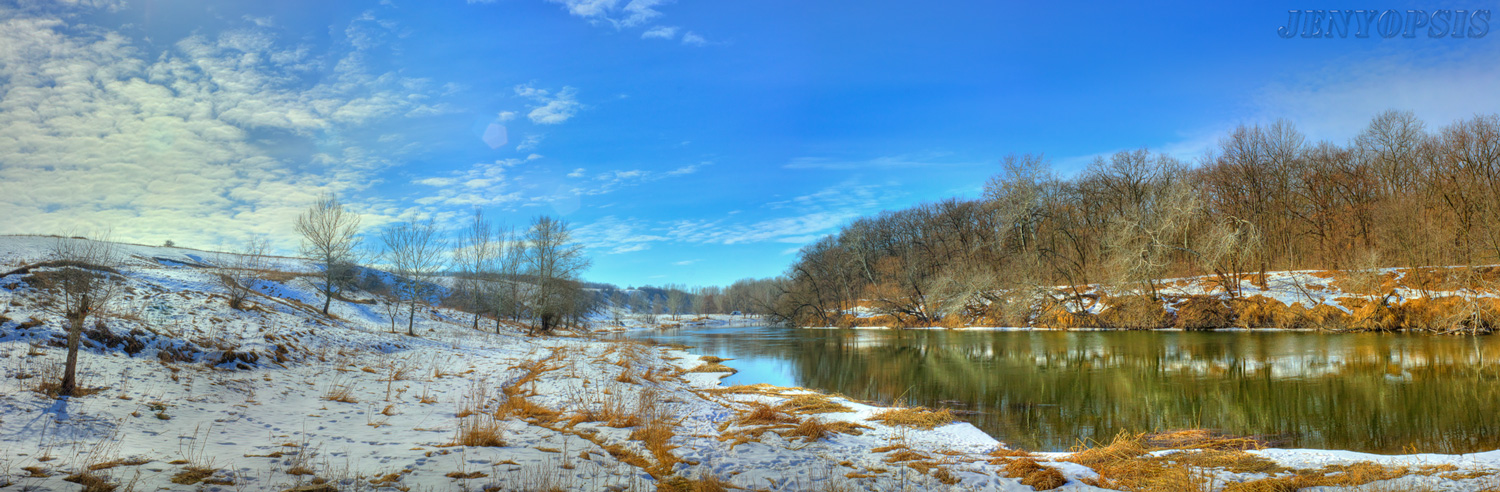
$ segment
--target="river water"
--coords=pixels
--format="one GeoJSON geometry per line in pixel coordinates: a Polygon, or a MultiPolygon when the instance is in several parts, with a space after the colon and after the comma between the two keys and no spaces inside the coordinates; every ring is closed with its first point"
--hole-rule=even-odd
{"type": "Polygon", "coordinates": [[[1302,332],[1036,331],[949,331],[807,330],[762,326],[635,332],[627,336],[695,346],[695,352],[736,359],[725,363],[741,371],[725,380],[726,384],[765,383],[821,389],[858,399],[949,408],[998,439],[1027,450],[1063,451],[1085,439],[1107,442],[1116,432],[1208,428],[1241,435],[1263,436],[1283,447],[1343,449],[1382,453],[1421,452],[1458,453],[1500,449],[1500,338],[1380,334],[1331,334],[1302,332]]]}

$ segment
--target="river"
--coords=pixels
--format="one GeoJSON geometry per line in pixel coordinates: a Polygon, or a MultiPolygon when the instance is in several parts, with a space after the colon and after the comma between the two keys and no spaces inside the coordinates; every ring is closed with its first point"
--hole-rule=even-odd
{"type": "Polygon", "coordinates": [[[1235,434],[1263,436],[1283,447],[1343,449],[1381,453],[1422,452],[1458,453],[1500,449],[1500,338],[1383,334],[1338,334],[1268,331],[1190,332],[1166,331],[959,331],[808,330],[760,326],[632,332],[627,336],[695,346],[694,352],[735,359],[725,363],[740,371],[724,380],[726,384],[765,383],[813,388],[864,400],[948,408],[1000,440],[1025,449],[1059,452],[1084,440],[1108,441],[1116,432],[1207,428],[1235,434]]]}

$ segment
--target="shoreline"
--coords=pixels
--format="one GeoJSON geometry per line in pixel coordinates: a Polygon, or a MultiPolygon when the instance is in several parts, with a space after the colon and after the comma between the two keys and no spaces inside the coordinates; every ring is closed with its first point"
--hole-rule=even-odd
{"type": "Polygon", "coordinates": [[[1371,455],[1334,450],[1250,449],[1245,440],[1202,433],[1163,446],[1159,436],[1129,436],[1070,453],[1030,453],[1014,449],[945,410],[874,405],[819,391],[763,385],[724,386],[732,361],[600,333],[566,333],[534,338],[508,324],[498,333],[470,329],[471,315],[443,307],[418,313],[415,337],[393,332],[373,304],[337,302],[326,319],[300,307],[314,292],[299,281],[271,282],[245,311],[229,308],[208,270],[154,261],[182,254],[142,247],[147,252],[121,268],[132,293],[102,319],[107,330],[89,332],[79,368],[86,395],[58,400],[43,393],[65,353],[55,342],[64,333],[62,320],[17,276],[0,281],[0,302],[8,307],[0,326],[0,483],[25,489],[62,490],[94,483],[92,490],[323,491],[349,489],[409,492],[413,490],[721,490],[726,487],[774,491],[923,489],[1023,491],[1055,485],[1064,490],[1130,489],[1129,480],[1158,480],[1186,471],[1219,484],[1285,480],[1317,474],[1327,481],[1377,479],[1400,485],[1438,484],[1451,490],[1478,490],[1500,484],[1500,451],[1459,455],[1371,455]]]}

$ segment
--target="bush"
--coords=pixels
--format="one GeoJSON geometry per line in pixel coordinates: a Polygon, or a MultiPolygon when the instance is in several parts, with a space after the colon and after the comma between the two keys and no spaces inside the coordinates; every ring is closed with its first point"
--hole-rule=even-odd
{"type": "Polygon", "coordinates": [[[1162,303],[1144,295],[1112,297],[1107,301],[1108,307],[1101,312],[1098,317],[1101,323],[1106,327],[1130,329],[1152,329],[1168,326],[1168,315],[1162,303]]]}

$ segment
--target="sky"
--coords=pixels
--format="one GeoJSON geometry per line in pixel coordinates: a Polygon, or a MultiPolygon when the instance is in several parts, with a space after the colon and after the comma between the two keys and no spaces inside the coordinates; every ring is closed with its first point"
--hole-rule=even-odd
{"type": "Polygon", "coordinates": [[[278,251],[292,254],[299,243],[291,224],[321,193],[332,192],[361,216],[369,247],[381,228],[399,220],[430,218],[454,233],[476,209],[504,226],[523,228],[538,214],[565,219],[593,261],[584,278],[621,285],[725,285],[739,278],[777,276],[794,260],[798,249],[857,217],[951,197],[976,198],[1007,153],[1043,153],[1061,176],[1076,173],[1095,156],[1144,147],[1190,159],[1203,155],[1232,127],[1287,118],[1311,138],[1346,143],[1383,109],[1412,110],[1433,129],[1479,113],[1500,112],[1500,36],[1283,38],[1276,33],[1293,9],[1500,10],[1498,2],[1264,2],[1100,3],[723,0],[386,0],[382,1],[0,0],[0,234],[109,233],[116,240],[231,251],[253,237],[267,237],[278,251]]]}

